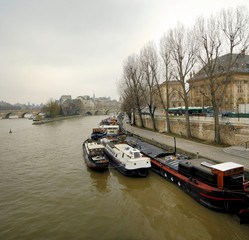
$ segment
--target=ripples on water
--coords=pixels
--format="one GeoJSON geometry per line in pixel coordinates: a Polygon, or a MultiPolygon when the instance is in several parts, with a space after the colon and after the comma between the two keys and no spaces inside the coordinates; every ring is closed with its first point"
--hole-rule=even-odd
{"type": "Polygon", "coordinates": [[[50,239],[54,240],[81,239],[154,239],[249,239],[249,225],[239,225],[234,216],[213,212],[201,206],[172,184],[150,171],[148,178],[129,178],[122,175],[115,169],[111,168],[102,174],[89,170],[84,163],[82,155],[82,142],[90,135],[92,128],[96,126],[105,116],[95,116],[66,120],[37,126],[31,125],[31,121],[24,119],[0,120],[0,239],[6,240],[13,239],[50,239]],[[14,133],[8,134],[10,127],[14,133]]]}

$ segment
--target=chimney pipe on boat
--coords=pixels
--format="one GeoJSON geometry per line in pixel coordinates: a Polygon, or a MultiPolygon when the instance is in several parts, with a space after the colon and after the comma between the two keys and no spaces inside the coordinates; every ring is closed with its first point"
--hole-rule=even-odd
{"type": "Polygon", "coordinates": [[[174,140],[174,155],[176,155],[176,138],[174,137],[173,136],[174,140]]]}

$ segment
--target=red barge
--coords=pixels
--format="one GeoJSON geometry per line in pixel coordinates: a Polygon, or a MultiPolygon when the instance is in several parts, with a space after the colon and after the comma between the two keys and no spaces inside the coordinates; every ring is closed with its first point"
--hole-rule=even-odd
{"type": "Polygon", "coordinates": [[[169,181],[178,185],[181,189],[207,208],[217,211],[225,212],[237,215],[240,219],[240,223],[249,223],[249,181],[244,179],[244,166],[233,162],[227,162],[218,164],[205,158],[189,159],[185,156],[166,151],[133,137],[128,136],[126,140],[127,143],[138,148],[145,155],[151,158],[151,169],[169,181]]]}

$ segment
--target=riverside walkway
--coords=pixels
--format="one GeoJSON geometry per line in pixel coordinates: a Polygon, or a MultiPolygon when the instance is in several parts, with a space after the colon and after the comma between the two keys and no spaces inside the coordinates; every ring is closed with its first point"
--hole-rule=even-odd
{"type": "MultiPolygon", "coordinates": [[[[223,162],[233,162],[244,165],[245,169],[249,172],[249,152],[243,147],[236,146],[227,148],[217,147],[196,142],[188,140],[178,137],[176,137],[176,145],[178,150],[180,149],[187,152],[195,154],[199,151],[199,156],[222,163],[223,162]]],[[[128,124],[124,123],[124,129],[132,133],[151,140],[154,140],[160,143],[168,145],[173,147],[174,143],[173,141],[173,137],[158,133],[134,127],[128,124]]]]}

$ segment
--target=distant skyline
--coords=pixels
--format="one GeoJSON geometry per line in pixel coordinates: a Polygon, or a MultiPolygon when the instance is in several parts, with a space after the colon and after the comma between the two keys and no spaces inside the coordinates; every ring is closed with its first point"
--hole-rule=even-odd
{"type": "Polygon", "coordinates": [[[118,100],[117,80],[121,78],[123,61],[131,54],[138,53],[148,41],[155,41],[157,45],[159,40],[168,29],[175,27],[178,22],[182,22],[187,26],[192,26],[199,15],[209,16],[225,8],[243,5],[249,9],[249,0],[211,0],[207,1],[193,0],[178,0],[174,1],[164,0],[96,0],[89,1],[81,0],[0,0],[0,100],[13,104],[18,102],[24,104],[29,102],[35,104],[46,103],[50,98],[59,99],[61,95],[70,95],[74,98],[84,95],[92,96],[94,91],[96,97],[110,97],[118,100]]]}

